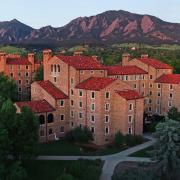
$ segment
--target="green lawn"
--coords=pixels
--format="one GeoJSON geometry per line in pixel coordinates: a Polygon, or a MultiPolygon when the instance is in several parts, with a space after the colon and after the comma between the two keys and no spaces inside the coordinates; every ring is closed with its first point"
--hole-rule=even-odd
{"type": "Polygon", "coordinates": [[[151,157],[150,151],[154,150],[153,149],[153,146],[151,146],[149,147],[136,152],[129,155],[131,157],[151,157]]]}
{"type": "Polygon", "coordinates": [[[24,166],[26,169],[28,176],[26,179],[27,180],[55,180],[59,177],[66,171],[66,173],[70,174],[74,177],[79,180],[90,180],[91,177],[94,180],[98,180],[100,176],[102,167],[102,163],[100,160],[92,161],[85,160],[71,161],[43,161],[35,160],[33,161],[29,161],[24,163],[24,166]]]}
{"type": "Polygon", "coordinates": [[[105,155],[117,153],[125,149],[125,147],[118,148],[116,147],[108,147],[104,149],[100,149],[96,150],[91,148],[85,148],[84,150],[78,146],[68,142],[64,141],[56,141],[58,142],[53,142],[46,144],[40,144],[39,146],[38,155],[57,155],[61,156],[66,155],[73,155],[77,156],[82,155],[89,155],[87,156],[94,155],[105,155]]]}

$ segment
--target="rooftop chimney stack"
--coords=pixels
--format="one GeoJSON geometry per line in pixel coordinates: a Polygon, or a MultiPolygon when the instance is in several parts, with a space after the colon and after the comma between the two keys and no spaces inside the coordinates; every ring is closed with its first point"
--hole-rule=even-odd
{"type": "Polygon", "coordinates": [[[34,57],[34,53],[28,53],[28,61],[31,62],[32,66],[32,70],[34,73],[35,67],[35,62],[34,57]]]}
{"type": "Polygon", "coordinates": [[[6,58],[6,53],[2,52],[0,54],[0,72],[4,72],[5,70],[6,62],[7,56],[6,58]]]}
{"type": "Polygon", "coordinates": [[[129,64],[130,58],[130,54],[128,53],[124,53],[122,56],[122,66],[127,66],[129,64]]]}

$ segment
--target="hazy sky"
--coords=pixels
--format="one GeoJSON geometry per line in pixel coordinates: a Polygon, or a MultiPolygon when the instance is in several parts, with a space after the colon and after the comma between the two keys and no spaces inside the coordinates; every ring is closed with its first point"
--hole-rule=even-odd
{"type": "Polygon", "coordinates": [[[10,20],[15,18],[26,24],[27,24],[35,28],[37,28],[48,25],[52,25],[54,27],[58,27],[62,26],[66,24],[71,20],[80,16],[88,16],[95,15],[102,12],[109,10],[124,10],[136,13],[143,14],[148,14],[153,15],[159,17],[164,20],[172,22],[180,22],[180,0],[0,0],[0,21],[10,20]]]}

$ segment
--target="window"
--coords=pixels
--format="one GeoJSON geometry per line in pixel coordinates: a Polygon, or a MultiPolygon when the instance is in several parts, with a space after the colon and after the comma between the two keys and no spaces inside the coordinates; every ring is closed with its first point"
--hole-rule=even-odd
{"type": "Polygon", "coordinates": [[[149,91],[149,95],[152,95],[152,91],[149,91]]]}
{"type": "Polygon", "coordinates": [[[92,70],[91,69],[90,74],[94,74],[94,71],[92,70]]]}
{"type": "Polygon", "coordinates": [[[74,78],[70,78],[72,79],[70,81],[72,86],[74,83],[74,78]]]}
{"type": "Polygon", "coordinates": [[[13,73],[10,73],[10,76],[13,77],[14,76],[13,73]]]}
{"type": "Polygon", "coordinates": [[[110,105],[111,104],[107,103],[105,105],[105,111],[109,111],[110,109],[110,105]]]}
{"type": "Polygon", "coordinates": [[[20,81],[19,79],[18,84],[21,84],[21,80],[20,81]]]}
{"type": "Polygon", "coordinates": [[[30,66],[26,65],[26,69],[29,69],[29,67],[30,66]]]}
{"type": "Polygon", "coordinates": [[[83,91],[81,90],[79,90],[79,96],[82,97],[83,95],[83,91]]]}
{"type": "Polygon", "coordinates": [[[48,114],[47,120],[48,118],[47,122],[48,120],[48,123],[53,123],[54,119],[54,116],[52,113],[48,114]]]}
{"type": "Polygon", "coordinates": [[[39,123],[40,125],[44,125],[45,123],[45,116],[44,115],[40,115],[39,118],[39,123]]]}
{"type": "Polygon", "coordinates": [[[51,129],[49,129],[48,133],[49,131],[49,135],[53,134],[53,130],[51,129]]]}
{"type": "Polygon", "coordinates": [[[26,80],[26,84],[29,84],[29,80],[26,80]]]}
{"type": "Polygon", "coordinates": [[[168,103],[168,107],[172,107],[172,101],[169,101],[168,103]]]}
{"type": "Polygon", "coordinates": [[[60,100],[60,107],[64,107],[64,100],[60,100]]]}
{"type": "Polygon", "coordinates": [[[152,82],[151,84],[150,82],[149,87],[152,88],[153,86],[152,82]]]}
{"type": "Polygon", "coordinates": [[[151,75],[150,74],[149,79],[153,79],[153,76],[151,75]]]}
{"type": "Polygon", "coordinates": [[[133,116],[129,115],[128,118],[128,123],[132,123],[133,121],[133,116]]]}
{"type": "Polygon", "coordinates": [[[53,65],[51,65],[51,72],[53,72],[53,65]]]}
{"type": "Polygon", "coordinates": [[[64,126],[61,126],[60,129],[60,133],[64,133],[65,129],[64,126]]]}
{"type": "Polygon", "coordinates": [[[137,84],[134,84],[134,89],[137,89],[137,84]]]}
{"type": "Polygon", "coordinates": [[[108,99],[110,99],[110,92],[106,92],[105,94],[105,98],[108,99]]]}
{"type": "Polygon", "coordinates": [[[84,74],[84,71],[82,70],[80,70],[80,74],[84,74]]]}
{"type": "Polygon", "coordinates": [[[128,134],[132,134],[132,127],[129,127],[128,130],[128,134]]]}
{"type": "Polygon", "coordinates": [[[161,95],[160,91],[159,93],[158,91],[157,96],[160,97],[161,95]]]}
{"type": "Polygon", "coordinates": [[[54,65],[54,71],[56,74],[56,65],[54,65]]]}
{"type": "Polygon", "coordinates": [[[133,109],[133,104],[131,104],[133,103],[129,104],[129,111],[132,111],[133,109]]]}
{"type": "Polygon", "coordinates": [[[170,91],[171,90],[173,89],[173,85],[171,83],[169,86],[170,91]]]}
{"type": "Polygon", "coordinates": [[[60,118],[61,121],[65,120],[65,117],[63,113],[62,115],[61,113],[60,118]]]}
{"type": "Polygon", "coordinates": [[[148,109],[150,113],[152,110],[152,108],[150,107],[148,109]]]}
{"type": "Polygon", "coordinates": [[[25,75],[27,78],[29,75],[29,73],[27,71],[25,75]]]}
{"type": "Polygon", "coordinates": [[[95,99],[95,92],[91,92],[91,99],[95,99]]]}
{"type": "Polygon", "coordinates": [[[71,106],[74,106],[74,102],[75,101],[71,100],[71,106]]]}
{"type": "Polygon", "coordinates": [[[74,117],[74,111],[71,110],[70,112],[70,116],[73,117],[74,117]]]}
{"type": "Polygon", "coordinates": [[[44,135],[45,134],[43,130],[40,130],[40,136],[43,137],[44,135]]]}
{"type": "Polygon", "coordinates": [[[57,66],[57,71],[60,72],[60,65],[57,66]]]}
{"type": "Polygon", "coordinates": [[[72,121],[71,123],[71,127],[74,127],[74,123],[72,121]]]}
{"type": "Polygon", "coordinates": [[[71,89],[71,90],[71,94],[73,97],[74,93],[73,89],[71,89]]]}
{"type": "Polygon", "coordinates": [[[125,81],[128,81],[129,77],[126,75],[125,77],[125,81]]]}
{"type": "Polygon", "coordinates": [[[105,127],[105,134],[109,134],[109,128],[107,127],[105,127]]]}
{"type": "Polygon", "coordinates": [[[95,129],[96,128],[92,127],[90,129],[92,133],[95,133],[95,129]]]}
{"type": "Polygon", "coordinates": [[[157,102],[158,106],[160,103],[160,99],[158,99],[157,102]]]}
{"type": "Polygon", "coordinates": [[[100,72],[101,74],[105,72],[103,71],[102,69],[100,72]]]}
{"type": "Polygon", "coordinates": [[[83,117],[83,113],[81,111],[79,114],[79,118],[82,119],[83,117]]]}
{"type": "Polygon", "coordinates": [[[11,64],[10,69],[13,70],[13,66],[11,64]]]}
{"type": "Polygon", "coordinates": [[[143,83],[142,87],[145,88],[145,84],[143,83]]]}
{"type": "Polygon", "coordinates": [[[95,103],[92,103],[91,106],[91,111],[95,111],[95,103]]]}
{"type": "Polygon", "coordinates": [[[55,76],[54,78],[54,82],[56,83],[57,82],[57,78],[55,76]]]}
{"type": "Polygon", "coordinates": [[[18,90],[20,93],[22,91],[21,87],[19,87],[18,90]]]}
{"type": "Polygon", "coordinates": [[[173,94],[171,92],[169,95],[169,98],[173,98],[173,94]]]}
{"type": "Polygon", "coordinates": [[[21,77],[21,73],[19,71],[18,76],[21,77]]]}
{"type": "Polygon", "coordinates": [[[91,122],[95,122],[95,117],[96,116],[92,115],[90,117],[91,122]]]}
{"type": "Polygon", "coordinates": [[[109,123],[109,115],[105,115],[105,123],[109,123]]]}
{"type": "Polygon", "coordinates": [[[149,99],[149,104],[153,103],[152,102],[152,99],[149,99]]]}
{"type": "Polygon", "coordinates": [[[157,88],[160,89],[161,88],[161,84],[157,84],[157,88]]]}
{"type": "Polygon", "coordinates": [[[82,101],[79,102],[79,107],[82,108],[83,106],[82,101]]]}

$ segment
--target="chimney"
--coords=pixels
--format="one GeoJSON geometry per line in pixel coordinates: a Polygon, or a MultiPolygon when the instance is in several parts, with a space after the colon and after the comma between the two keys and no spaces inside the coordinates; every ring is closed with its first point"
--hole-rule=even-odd
{"type": "Polygon", "coordinates": [[[81,51],[75,51],[73,55],[76,56],[80,56],[84,53],[81,51]]]}
{"type": "Polygon", "coordinates": [[[149,56],[148,54],[142,54],[141,57],[141,59],[146,58],[150,57],[149,56]]]}
{"type": "Polygon", "coordinates": [[[34,53],[28,53],[28,61],[31,62],[32,66],[32,70],[34,73],[35,67],[35,62],[34,57],[34,53]]]}
{"type": "Polygon", "coordinates": [[[5,70],[6,62],[7,56],[6,58],[6,53],[2,52],[0,54],[0,72],[4,72],[5,70]]]}
{"type": "Polygon", "coordinates": [[[122,56],[122,66],[125,66],[129,64],[128,62],[130,61],[130,54],[128,53],[124,53],[122,56]]]}
{"type": "Polygon", "coordinates": [[[43,64],[46,64],[48,61],[52,56],[52,50],[48,49],[44,49],[46,50],[43,50],[43,64]]]}

